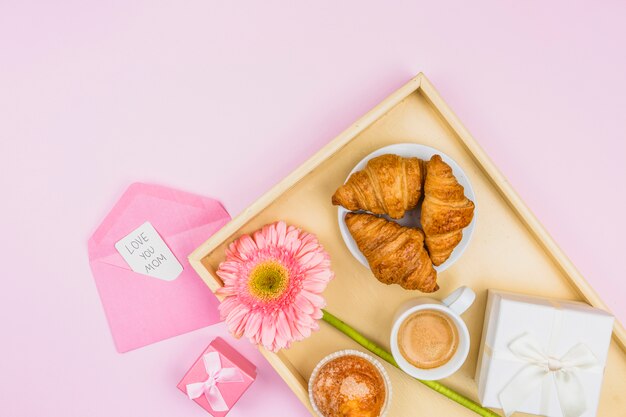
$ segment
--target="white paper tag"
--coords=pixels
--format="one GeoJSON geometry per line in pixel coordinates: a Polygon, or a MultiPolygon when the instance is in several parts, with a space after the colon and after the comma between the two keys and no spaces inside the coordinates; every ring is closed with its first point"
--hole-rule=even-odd
{"type": "Polygon", "coordinates": [[[139,273],[167,281],[171,281],[177,278],[183,270],[182,266],[168,247],[151,223],[147,221],[115,244],[115,247],[125,260],[134,272],[139,273]]]}

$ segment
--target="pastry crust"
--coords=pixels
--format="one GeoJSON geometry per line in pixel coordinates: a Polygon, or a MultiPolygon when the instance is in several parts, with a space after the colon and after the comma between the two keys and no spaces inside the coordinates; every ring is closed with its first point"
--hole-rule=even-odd
{"type": "Polygon", "coordinates": [[[424,190],[424,200],[422,204],[421,219],[422,228],[426,237],[426,245],[434,265],[439,265],[446,261],[454,249],[460,242],[462,238],[462,230],[471,223],[475,207],[473,202],[464,196],[464,190],[455,177],[450,166],[443,161],[439,155],[434,155],[426,164],[426,172],[424,190]]]}
{"type": "Polygon", "coordinates": [[[362,253],[366,258],[375,277],[381,282],[387,284],[397,284],[406,289],[417,290],[427,293],[436,291],[438,287],[436,281],[437,275],[430,258],[424,246],[424,235],[421,230],[401,226],[394,222],[366,213],[347,213],[345,219],[348,228],[362,253]]]}
{"type": "Polygon", "coordinates": [[[322,414],[327,417],[378,417],[383,407],[387,395],[383,379],[376,367],[363,358],[353,355],[339,357],[329,362],[322,367],[313,384],[313,396],[315,403],[322,414]]]}
{"type": "Polygon", "coordinates": [[[365,168],[352,174],[344,185],[338,188],[332,198],[332,204],[340,205],[351,211],[363,210],[376,214],[386,214],[398,220],[404,216],[405,211],[415,208],[422,194],[423,174],[423,161],[417,158],[406,158],[391,154],[386,154],[369,160],[365,168]]]}

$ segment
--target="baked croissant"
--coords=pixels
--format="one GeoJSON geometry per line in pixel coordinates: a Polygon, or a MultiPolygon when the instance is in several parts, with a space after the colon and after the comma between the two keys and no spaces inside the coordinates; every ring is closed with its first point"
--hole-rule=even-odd
{"type": "Polygon", "coordinates": [[[423,161],[417,158],[405,158],[392,154],[386,154],[369,160],[365,168],[352,174],[344,185],[338,188],[332,198],[332,204],[340,205],[351,211],[364,210],[376,214],[386,214],[393,218],[398,219],[403,218],[405,211],[415,208],[421,196],[423,177],[423,161]]]}
{"type": "Polygon", "coordinates": [[[421,214],[421,223],[425,236],[426,246],[434,265],[439,265],[446,261],[454,249],[462,239],[462,229],[471,223],[475,207],[473,202],[464,196],[464,187],[458,183],[449,165],[444,162],[439,155],[434,155],[426,164],[426,173],[424,189],[424,197],[421,214]]]}
{"type": "Polygon", "coordinates": [[[426,293],[435,292],[438,288],[436,281],[437,275],[424,245],[424,236],[421,230],[401,226],[392,221],[366,213],[347,213],[345,219],[348,228],[359,248],[367,260],[374,275],[381,282],[387,284],[396,283],[406,289],[416,289],[426,293]]]}

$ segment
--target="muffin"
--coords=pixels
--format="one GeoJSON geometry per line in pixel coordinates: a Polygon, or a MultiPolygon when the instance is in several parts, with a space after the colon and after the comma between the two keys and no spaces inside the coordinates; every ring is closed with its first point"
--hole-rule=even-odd
{"type": "Polygon", "coordinates": [[[388,400],[387,388],[388,384],[382,366],[375,360],[355,350],[354,354],[350,352],[334,354],[322,361],[313,373],[309,386],[311,400],[319,415],[325,417],[378,417],[382,416],[388,400]]]}

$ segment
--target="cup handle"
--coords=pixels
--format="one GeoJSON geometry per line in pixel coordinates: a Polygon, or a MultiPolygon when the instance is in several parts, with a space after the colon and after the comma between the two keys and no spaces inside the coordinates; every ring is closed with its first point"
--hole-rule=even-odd
{"type": "Polygon", "coordinates": [[[472,289],[466,286],[462,286],[457,289],[450,294],[441,301],[455,313],[459,315],[463,314],[473,303],[476,295],[472,289]]]}

